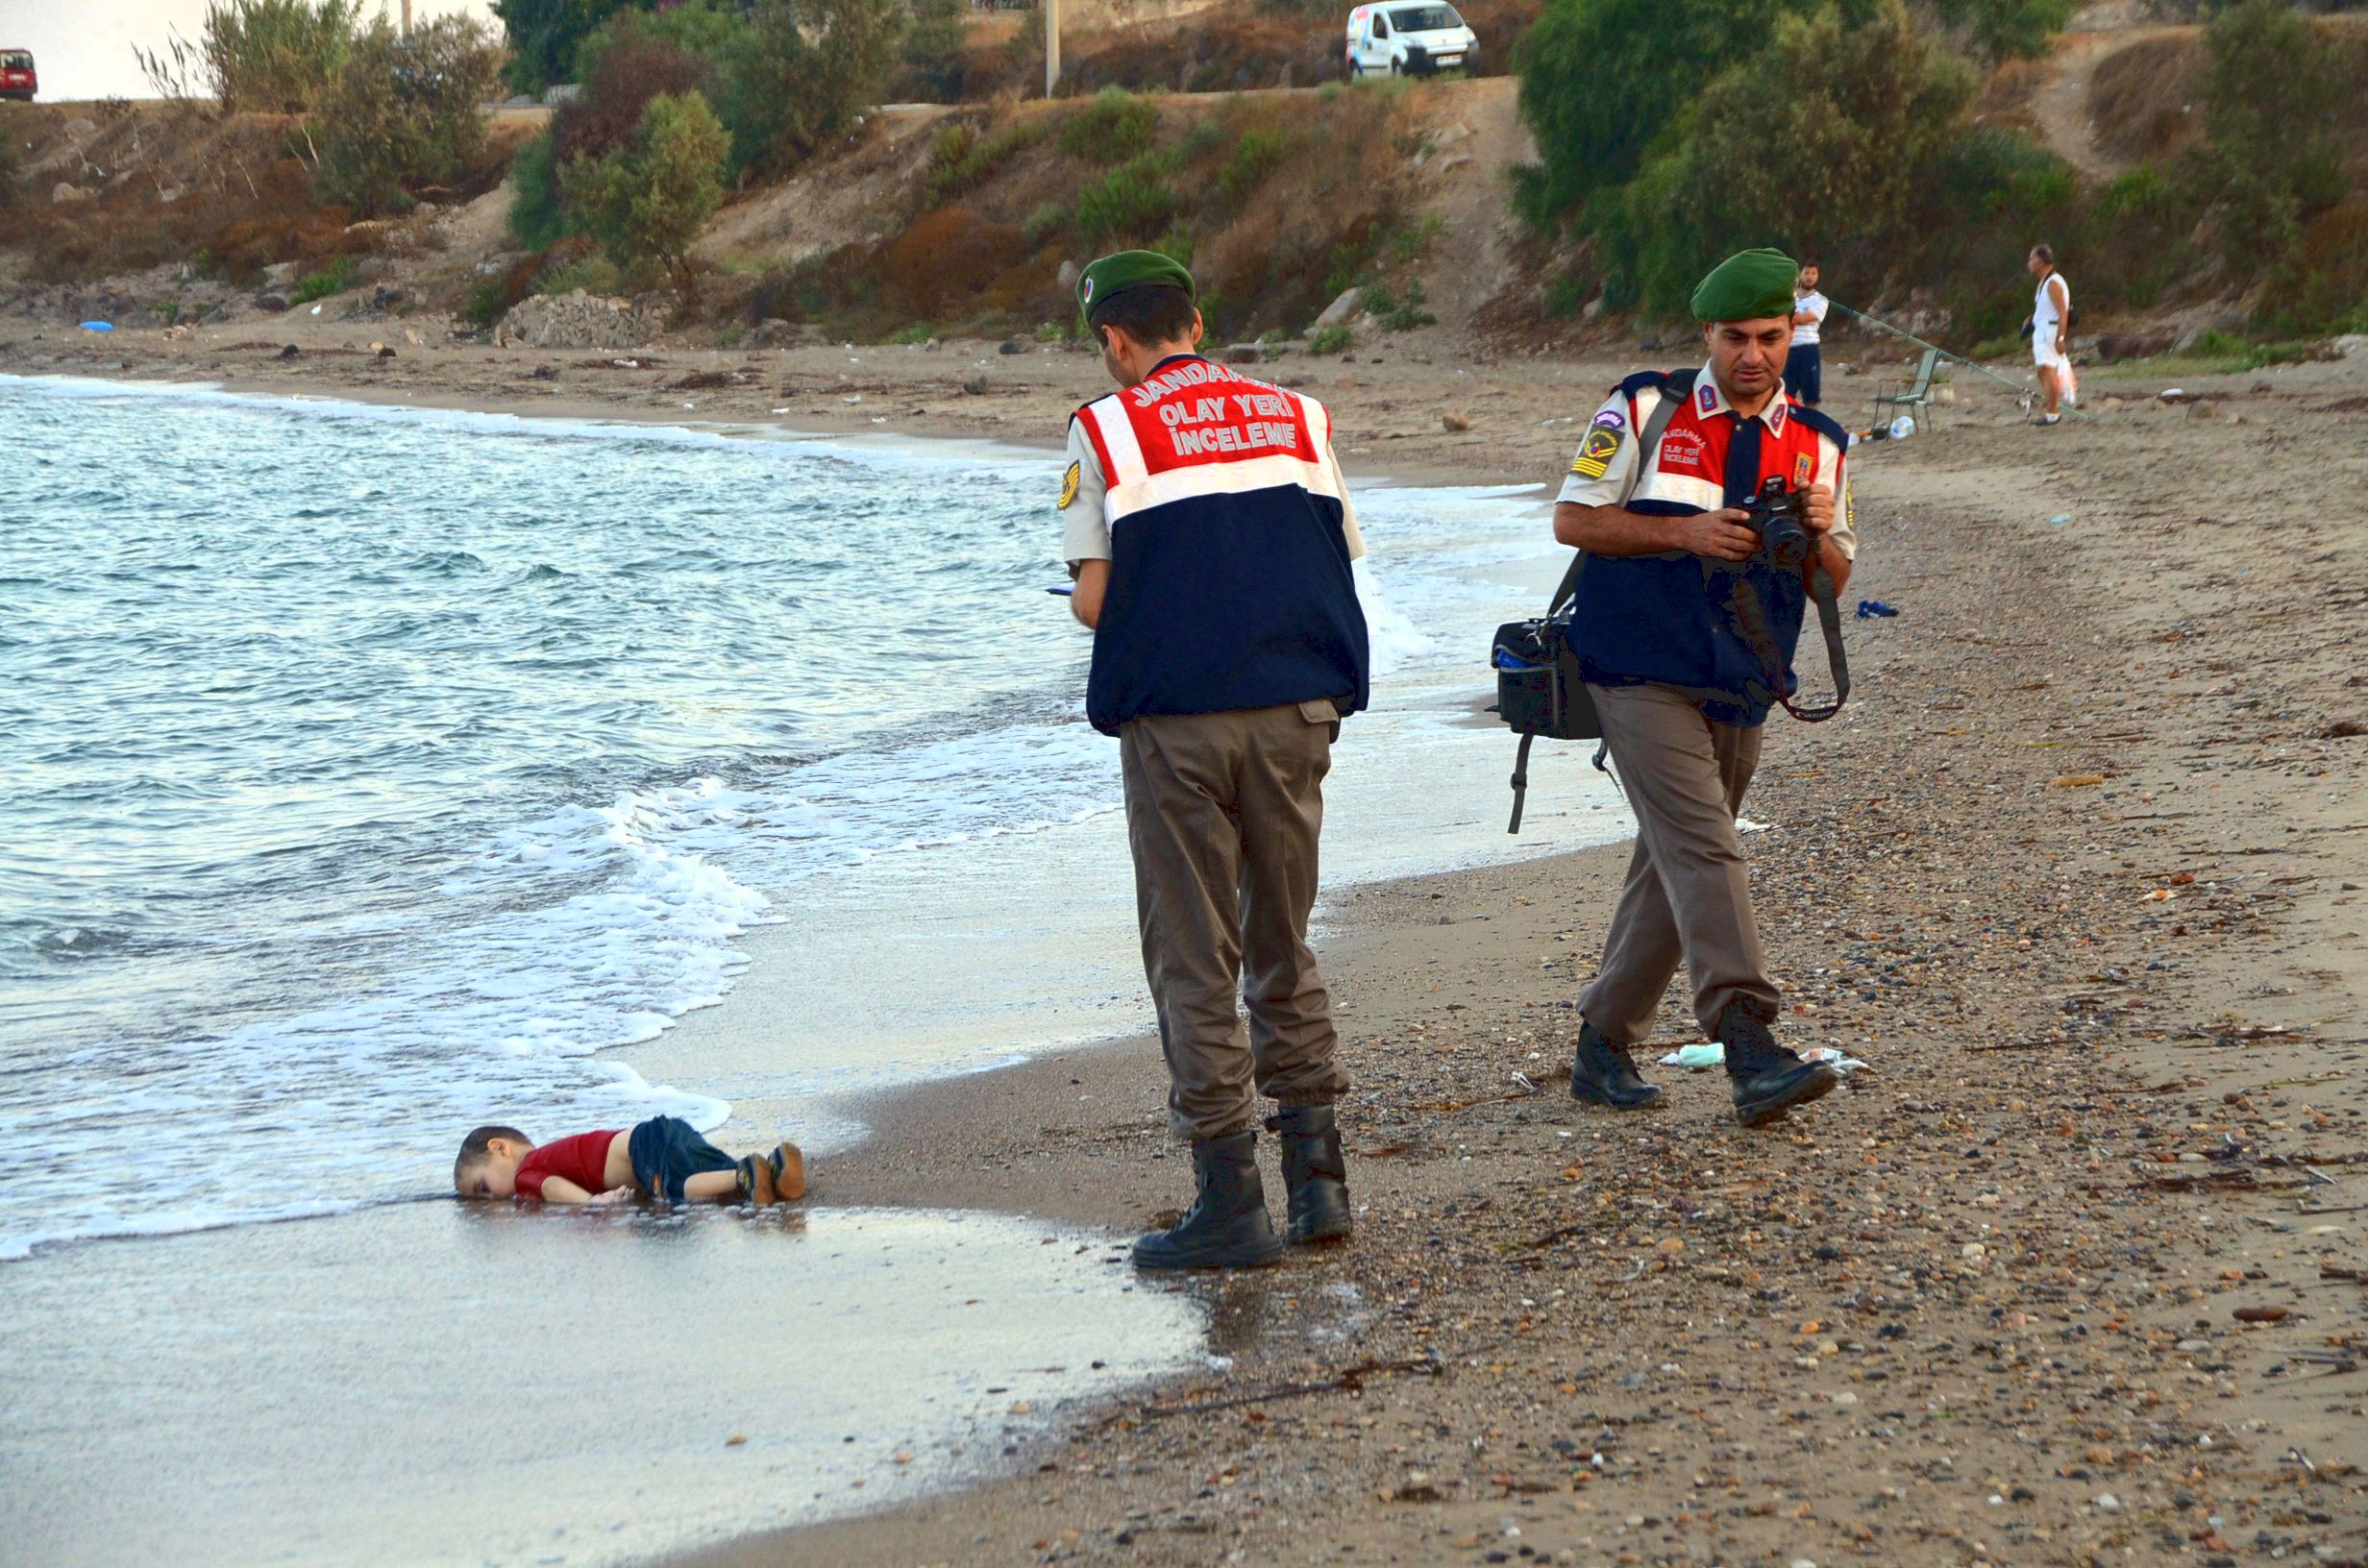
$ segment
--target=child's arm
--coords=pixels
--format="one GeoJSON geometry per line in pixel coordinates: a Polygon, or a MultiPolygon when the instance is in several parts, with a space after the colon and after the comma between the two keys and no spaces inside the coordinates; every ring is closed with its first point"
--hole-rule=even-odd
{"type": "Polygon", "coordinates": [[[574,1206],[603,1206],[629,1201],[636,1195],[630,1186],[622,1186],[596,1195],[564,1178],[554,1175],[545,1177],[542,1186],[542,1197],[545,1202],[574,1206]]]}

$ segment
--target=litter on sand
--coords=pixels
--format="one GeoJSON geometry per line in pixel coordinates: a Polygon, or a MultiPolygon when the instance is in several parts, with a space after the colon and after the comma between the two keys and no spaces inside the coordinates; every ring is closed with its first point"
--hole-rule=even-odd
{"type": "Polygon", "coordinates": [[[1861,600],[1857,604],[1855,613],[1858,619],[1888,618],[1897,616],[1900,612],[1883,601],[1871,600],[1861,600]]]}
{"type": "MultiPolygon", "coordinates": [[[[1700,1069],[1721,1066],[1725,1063],[1723,1042],[1710,1041],[1686,1045],[1660,1058],[1660,1065],[1700,1069]]],[[[1827,1064],[1844,1076],[1869,1064],[1831,1047],[1815,1047],[1797,1053],[1804,1062],[1827,1064]]]]}

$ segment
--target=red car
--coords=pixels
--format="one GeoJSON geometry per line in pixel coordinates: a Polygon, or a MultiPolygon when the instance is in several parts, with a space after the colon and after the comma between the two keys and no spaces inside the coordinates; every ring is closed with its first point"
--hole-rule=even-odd
{"type": "Polygon", "coordinates": [[[0,98],[32,101],[36,96],[38,85],[34,57],[29,51],[18,49],[0,49],[0,98]]]}

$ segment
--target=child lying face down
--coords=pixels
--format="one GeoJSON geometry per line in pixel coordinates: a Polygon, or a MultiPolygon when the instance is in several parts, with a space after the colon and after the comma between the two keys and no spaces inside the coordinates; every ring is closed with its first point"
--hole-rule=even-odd
{"type": "Polygon", "coordinates": [[[572,1205],[606,1205],[644,1196],[673,1201],[730,1201],[762,1205],[799,1200],[806,1192],[802,1156],[795,1144],[783,1141],[771,1154],[734,1159],[712,1145],[679,1118],[658,1116],[623,1131],[607,1130],[581,1134],[538,1146],[522,1131],[500,1125],[480,1126],[465,1138],[454,1170],[455,1188],[462,1198],[519,1198],[572,1205]]]}

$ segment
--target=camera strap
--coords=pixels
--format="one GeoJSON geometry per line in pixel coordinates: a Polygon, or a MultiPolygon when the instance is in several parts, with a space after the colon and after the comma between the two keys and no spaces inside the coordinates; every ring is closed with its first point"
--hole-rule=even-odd
{"type": "Polygon", "coordinates": [[[1749,578],[1739,572],[1732,579],[1729,603],[1737,631],[1761,663],[1771,697],[1798,721],[1814,723],[1832,720],[1846,700],[1852,687],[1841,634],[1836,584],[1824,565],[1821,553],[1809,584],[1809,598],[1815,606],[1827,651],[1836,692],[1832,702],[1806,709],[1796,705],[1785,692],[1785,661],[1777,650],[1759,594],[1749,578]]]}

